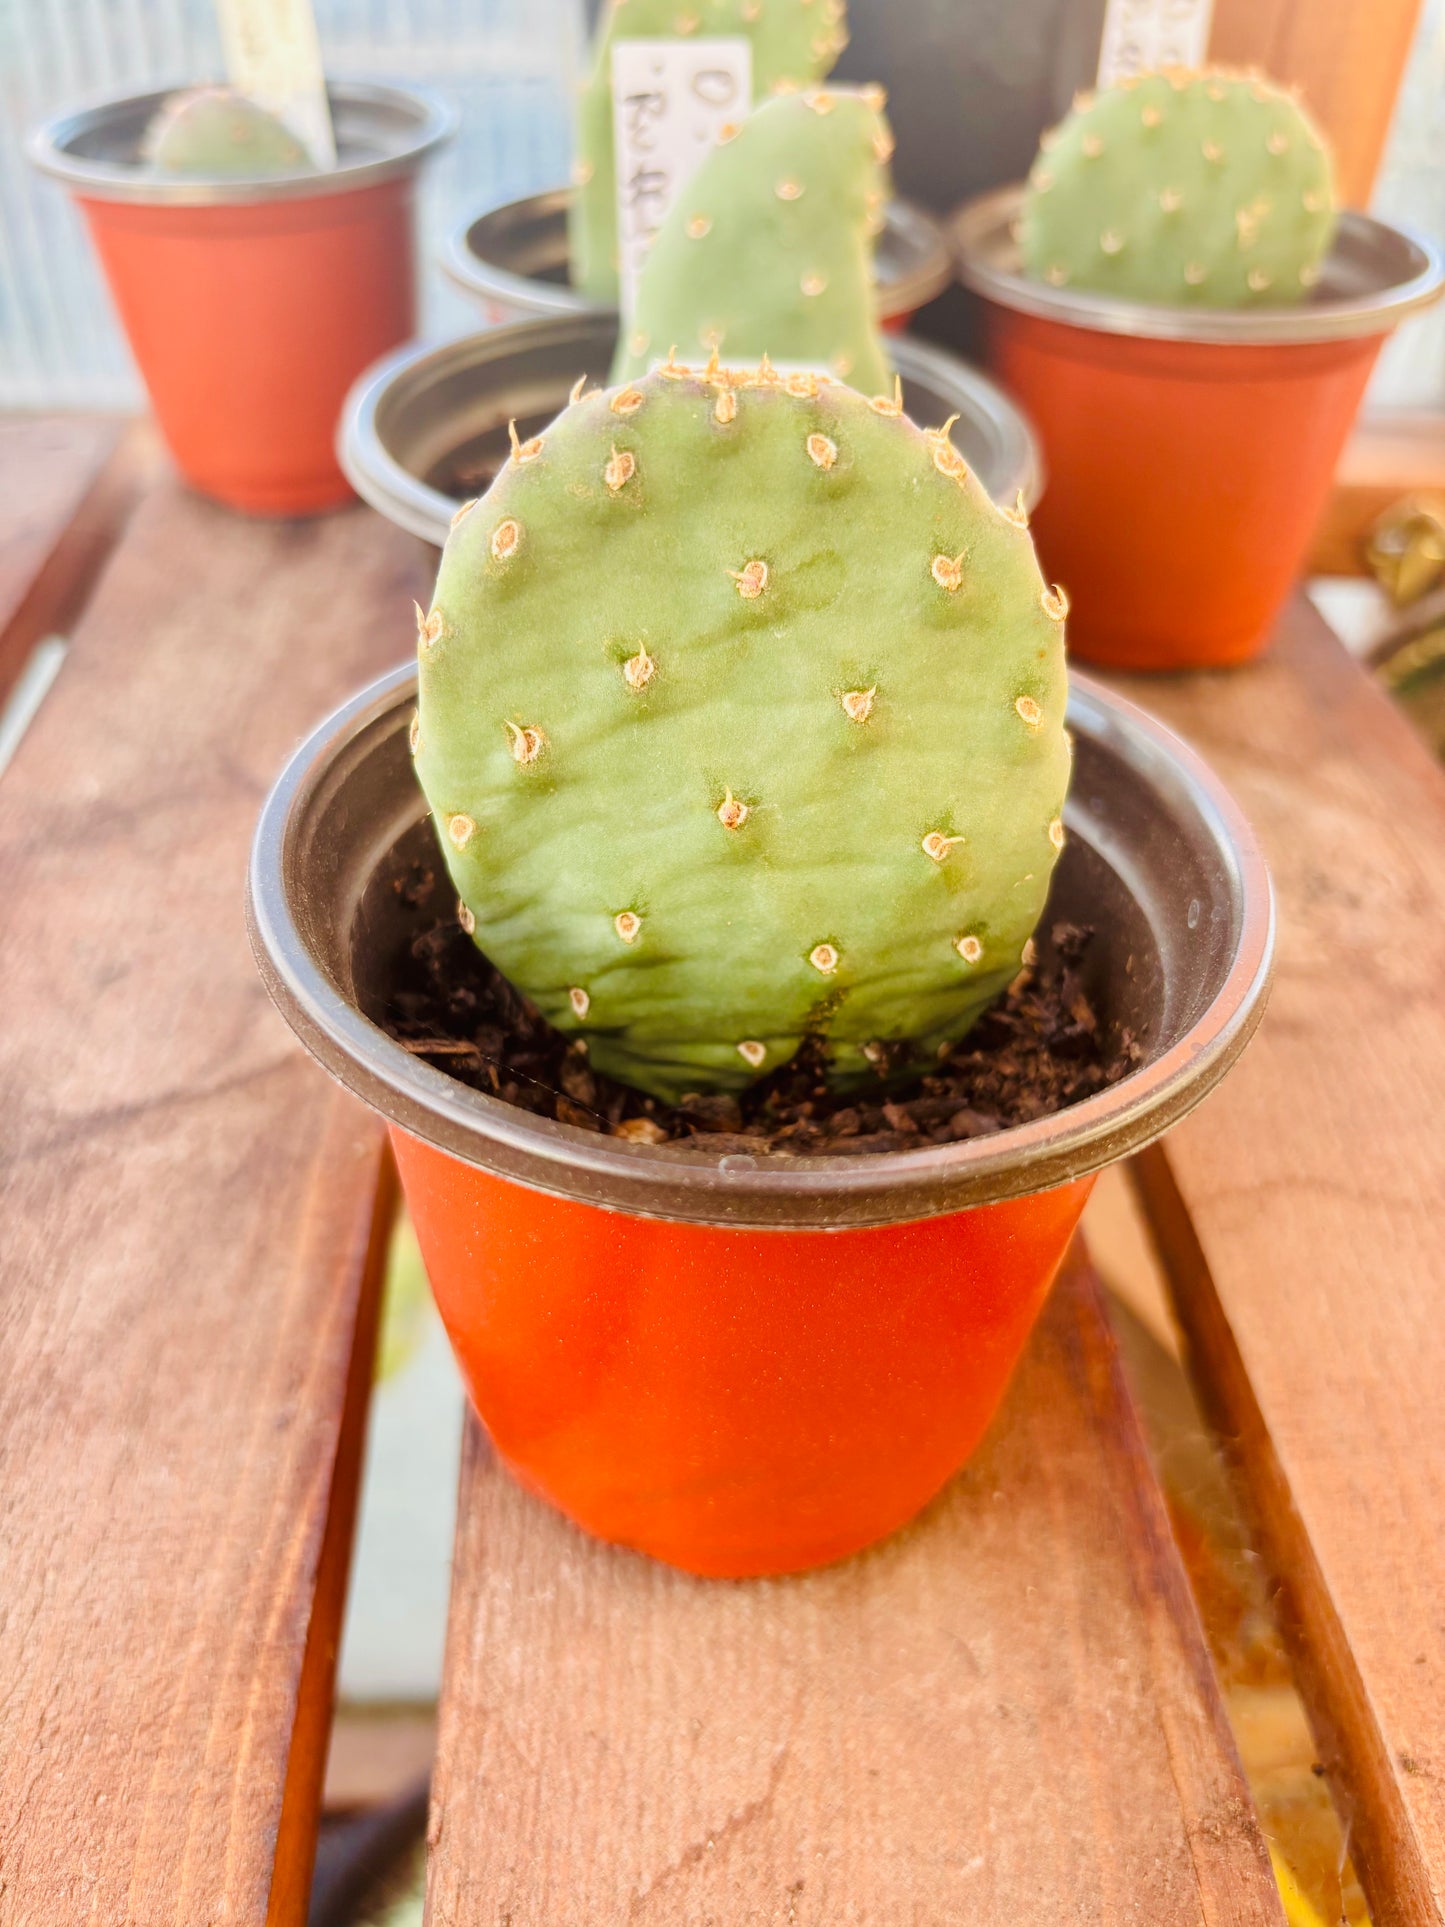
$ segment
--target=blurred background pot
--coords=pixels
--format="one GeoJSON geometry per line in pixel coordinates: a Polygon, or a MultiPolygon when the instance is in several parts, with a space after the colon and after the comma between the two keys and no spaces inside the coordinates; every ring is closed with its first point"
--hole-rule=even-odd
{"type": "Polygon", "coordinates": [[[200,491],[241,510],[277,514],[315,512],[347,499],[350,491],[334,454],[335,425],[347,389],[363,367],[415,331],[413,187],[420,162],[451,132],[451,112],[423,90],[347,82],[329,89],[339,155],[336,169],[257,180],[209,180],[158,173],[140,158],[141,141],[166,93],[135,94],[52,118],[31,140],[32,160],[67,186],[84,214],[165,440],[186,479],[200,491]]]}
{"type": "MultiPolygon", "coordinates": [[[[514,420],[523,439],[539,432],[562,410],[579,375],[606,386],[618,331],[615,312],[587,312],[526,321],[433,347],[406,348],[363,374],[346,402],[338,437],[342,465],[358,493],[388,518],[440,547],[459,504],[483,492],[510,454],[508,422],[514,420]]],[[[1041,484],[1035,440],[1017,408],[994,384],[943,350],[902,336],[888,345],[904,385],[905,404],[913,420],[935,426],[956,415],[953,442],[995,500],[1011,507],[1020,491],[1031,505],[1041,484]]]]}
{"type": "Polygon", "coordinates": [[[1011,232],[1022,190],[1014,186],[973,200],[957,214],[952,228],[961,277],[983,301],[988,366],[1028,411],[1042,443],[1050,487],[1033,526],[1041,556],[1070,596],[1069,642],[1076,656],[1124,668],[1163,669],[1227,665],[1257,654],[1300,571],[1365,385],[1385,337],[1404,316],[1436,299],[1442,285],[1440,256],[1416,237],[1362,214],[1345,213],[1316,291],[1301,305],[1246,310],[1168,309],[1051,286],[1023,277],[1011,232]]]}
{"type": "MultiPolygon", "coordinates": [[[[504,203],[469,219],[452,233],[441,261],[451,281],[480,302],[487,320],[495,324],[532,316],[558,316],[601,312],[569,283],[567,223],[572,190],[564,186],[504,203]]],[[[886,209],[884,230],[876,239],[877,311],[885,327],[895,331],[953,281],[953,263],[941,226],[916,206],[895,200],[886,209]]]]}
{"type": "Polygon", "coordinates": [[[591,1532],[702,1574],[738,1576],[801,1569],[854,1552],[909,1520],[969,1456],[997,1407],[1100,1167],[1153,1139],[1208,1092],[1243,1048],[1261,1013],[1272,948],[1271,886],[1245,823],[1199,759],[1140,712],[1076,678],[1069,707],[1077,757],[1065,848],[1039,941],[1059,917],[1093,924],[1088,991],[1105,1024],[1128,1027],[1143,1049],[1139,1067],[1112,1088],[1058,1115],[989,1137],[902,1153],[800,1159],[643,1145],[541,1119],[455,1081],[393,1041],[377,1023],[420,915],[396,883],[438,857],[407,747],[416,673],[408,666],[362,692],[300,748],[265,804],[253,849],[249,905],[253,947],[272,998],[322,1065],[387,1117],[426,1267],[472,1398],[498,1452],[519,1478],[591,1532]]]}

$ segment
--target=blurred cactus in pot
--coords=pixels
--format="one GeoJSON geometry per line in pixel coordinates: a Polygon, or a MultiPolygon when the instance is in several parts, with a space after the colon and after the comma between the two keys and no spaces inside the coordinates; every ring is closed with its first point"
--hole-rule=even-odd
{"type": "Polygon", "coordinates": [[[216,178],[257,178],[311,171],[312,163],[306,149],[282,121],[245,96],[223,87],[201,87],[169,97],[148,128],[144,143],[145,157],[159,170],[172,174],[216,178]]]}
{"type": "Polygon", "coordinates": [[[629,380],[675,346],[685,353],[714,350],[736,361],[761,357],[828,370],[865,392],[879,392],[892,382],[874,314],[872,236],[882,225],[892,138],[883,114],[881,90],[812,89],[764,103],[720,143],[691,176],[654,240],[639,280],[633,326],[619,346],[612,379],[629,380]]]}
{"type": "Polygon", "coordinates": [[[572,283],[596,303],[615,306],[619,297],[619,276],[611,52],[618,39],[745,37],[751,42],[754,99],[759,100],[815,82],[830,71],[847,42],[844,0],[608,0],[596,34],[593,69],[581,92],[576,125],[573,196],[569,228],[572,283]]]}
{"type": "Polygon", "coordinates": [[[543,434],[521,443],[484,498],[458,512],[419,632],[419,701],[412,745],[466,931],[557,1027],[585,1041],[594,1067],[661,1097],[741,1087],[784,1064],[807,1036],[821,1040],[836,1082],[923,1065],[968,1029],[1027,962],[1059,849],[1070,756],[1065,729],[1064,596],[1042,579],[1023,511],[996,508],[941,428],[920,431],[891,398],[868,399],[825,375],[727,370],[714,361],[697,371],[671,360],[623,387],[582,392],[543,434]]]}
{"type": "Polygon", "coordinates": [[[1323,138],[1294,96],[1256,75],[1220,70],[1170,71],[1129,79],[1095,95],[1079,96],[1066,119],[1045,137],[1026,190],[1018,236],[1025,272],[1051,284],[1162,305],[1227,308],[1297,302],[1313,287],[1332,237],[1335,214],[1330,157],[1323,138]]]}

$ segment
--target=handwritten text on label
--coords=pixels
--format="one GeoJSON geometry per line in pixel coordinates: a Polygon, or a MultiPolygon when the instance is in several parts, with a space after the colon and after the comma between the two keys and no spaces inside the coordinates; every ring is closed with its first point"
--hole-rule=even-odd
{"type": "Polygon", "coordinates": [[[620,40],[611,51],[618,206],[619,265],[622,315],[629,320],[635,304],[637,278],[651,242],[679,192],[728,123],[740,123],[751,106],[751,42],[744,37],[687,40],[620,40]]]}

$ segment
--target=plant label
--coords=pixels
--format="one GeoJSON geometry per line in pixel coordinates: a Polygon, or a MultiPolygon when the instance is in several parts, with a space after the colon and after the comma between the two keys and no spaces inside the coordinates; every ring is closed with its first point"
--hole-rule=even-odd
{"type": "Polygon", "coordinates": [[[652,240],[679,191],[729,123],[740,123],[752,102],[751,42],[744,36],[697,39],[641,39],[617,41],[612,50],[612,70],[621,299],[624,323],[633,313],[637,278],[652,240]]]}
{"type": "Polygon", "coordinates": [[[216,0],[227,76],[233,87],[282,120],[304,145],[318,168],[335,166],[336,149],[312,0],[216,0]]]}
{"type": "Polygon", "coordinates": [[[1214,0],[1107,0],[1096,83],[1103,88],[1131,75],[1171,67],[1198,68],[1206,59],[1214,0]]]}

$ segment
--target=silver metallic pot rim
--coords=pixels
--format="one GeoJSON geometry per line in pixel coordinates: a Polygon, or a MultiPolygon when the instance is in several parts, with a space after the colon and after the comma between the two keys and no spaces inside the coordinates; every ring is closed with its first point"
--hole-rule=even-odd
{"type": "Polygon", "coordinates": [[[155,206],[234,206],[325,196],[367,188],[414,171],[431,151],[451,137],[458,122],[454,108],[430,88],[355,80],[329,81],[328,92],[343,147],[358,147],[360,156],[333,167],[254,180],[163,175],[132,159],[141,134],[161,105],[180,89],[173,87],[120,96],[112,94],[75,105],[49,119],[30,134],[26,147],[32,163],[82,198],[155,206]]]}
{"type": "MultiPolygon", "coordinates": [[[[486,220],[509,215],[565,216],[573,190],[563,185],[494,205],[467,217],[449,235],[439,262],[453,283],[470,295],[537,316],[611,312],[572,287],[520,274],[476,251],[472,236],[477,227],[486,220]]],[[[884,322],[908,316],[941,293],[955,278],[948,241],[936,219],[913,203],[896,198],[886,206],[887,229],[906,246],[912,262],[906,273],[878,282],[876,307],[879,319],[884,322]]]]}
{"type": "MultiPolygon", "coordinates": [[[[598,324],[610,318],[603,310],[548,317],[534,317],[442,343],[409,343],[366,369],[349,392],[338,422],[337,453],[342,469],[359,495],[389,520],[440,547],[458,501],[420,479],[394,455],[382,428],[382,413],[412,386],[443,381],[448,371],[476,356],[500,365],[515,350],[563,341],[581,324],[598,324]]],[[[988,482],[1000,504],[1011,506],[1020,492],[1031,509],[1043,491],[1044,472],[1038,444],[1020,409],[995,382],[945,351],[908,335],[889,336],[888,351],[904,380],[930,381],[950,393],[955,412],[983,424],[999,447],[999,478],[988,482]]]]}
{"type": "MultiPolygon", "coordinates": [[[[1275,918],[1269,875],[1249,827],[1222,785],[1196,754],[1149,715],[1080,674],[1072,676],[1069,725],[1122,763],[1141,798],[1199,837],[1220,865],[1232,933],[1226,962],[1206,979],[1207,1005],[1157,1056],[1110,1088],[1060,1113],[987,1137],[913,1151],[830,1158],[700,1154],[618,1140],[543,1119],[467,1087],[409,1053],[364,1016],[321,960],[302,925],[325,914],[326,892],[361,887],[377,866],[357,854],[366,827],[347,798],[347,778],[406,732],[416,693],[416,669],[410,664],[379,679],[328,718],[292,756],[263,805],[249,863],[248,924],[253,950],[268,991],[303,1043],[331,1074],[400,1128],[473,1165],[538,1190],[633,1214],[736,1227],[834,1229],[901,1222],[1036,1193],[1096,1171],[1152,1141],[1195,1106],[1234,1063],[1260,1021],[1272,963],[1275,918]]],[[[419,794],[413,824],[425,814],[419,794]]]]}
{"type": "Polygon", "coordinates": [[[1422,235],[1360,212],[1343,211],[1319,287],[1311,298],[1293,306],[1222,309],[1161,307],[1116,296],[1054,287],[1021,274],[1012,227],[1022,205],[1023,184],[1013,184],[973,198],[956,211],[948,224],[959,277],[967,288],[999,306],[1080,329],[1139,338],[1243,347],[1339,340],[1389,332],[1408,315],[1434,302],[1445,285],[1445,268],[1439,250],[1422,235]]]}

